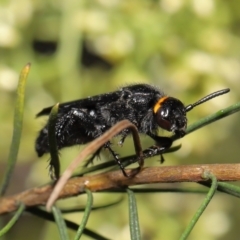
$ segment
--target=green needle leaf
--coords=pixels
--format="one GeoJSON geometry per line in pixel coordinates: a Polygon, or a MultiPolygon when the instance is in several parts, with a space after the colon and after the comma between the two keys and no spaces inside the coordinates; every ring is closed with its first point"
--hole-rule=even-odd
{"type": "Polygon", "coordinates": [[[211,189],[210,187],[209,191],[201,205],[197,211],[194,215],[188,226],[180,238],[180,240],[186,240],[189,235],[200,217],[210,202],[218,186],[217,178],[213,175],[211,173],[205,172],[203,178],[207,179],[211,179],[212,184],[211,185],[211,189]]]}
{"type": "Polygon", "coordinates": [[[58,154],[57,141],[56,143],[55,129],[57,118],[59,103],[57,103],[51,110],[49,117],[48,125],[48,129],[49,135],[48,133],[49,140],[50,158],[50,173],[51,179],[55,180],[59,178],[60,174],[60,163],[58,154]]]}
{"type": "Polygon", "coordinates": [[[60,239],[63,240],[69,240],[69,237],[67,233],[67,229],[66,224],[63,218],[60,210],[55,206],[53,206],[52,209],[55,220],[56,221],[60,236],[60,239]]]}
{"type": "MultiPolygon", "coordinates": [[[[236,197],[240,198],[240,187],[235,185],[223,182],[219,182],[218,185],[218,191],[226,193],[236,197]]],[[[210,187],[209,186],[211,185],[207,182],[201,182],[200,184],[204,186],[210,187]]]]}
{"type": "Polygon", "coordinates": [[[25,209],[25,205],[22,203],[21,202],[18,209],[12,218],[2,230],[0,230],[0,237],[7,233],[17,221],[18,220],[25,209]]]}
{"type": "Polygon", "coordinates": [[[189,126],[187,130],[187,134],[188,134],[204,126],[221,119],[237,112],[240,111],[240,101],[239,103],[233,104],[233,105],[221,110],[217,111],[217,112],[206,117],[201,119],[195,123],[189,126]]]}
{"type": "Polygon", "coordinates": [[[139,240],[141,239],[141,235],[140,231],[139,222],[138,216],[137,205],[134,193],[132,190],[128,189],[127,190],[128,195],[129,209],[129,214],[130,228],[131,240],[139,240]]]}
{"type": "MultiPolygon", "coordinates": [[[[217,112],[206,117],[201,119],[198,121],[192,124],[188,127],[186,131],[186,135],[191,133],[209,124],[226,117],[240,111],[240,102],[237,103],[232,105],[224,109],[217,111],[217,112]]],[[[179,137],[176,135],[175,135],[171,137],[173,140],[177,140],[179,137]]]]}
{"type": "MultiPolygon", "coordinates": [[[[52,213],[47,212],[41,209],[36,207],[31,207],[33,208],[28,208],[27,211],[28,212],[36,216],[52,222],[55,222],[54,218],[52,213]]],[[[88,236],[93,239],[104,240],[109,240],[109,239],[104,237],[89,229],[85,228],[84,230],[84,234],[88,236]]],[[[73,222],[66,219],[64,219],[67,227],[72,230],[77,231],[79,227],[79,225],[73,222]]]]}
{"type": "Polygon", "coordinates": [[[20,142],[22,129],[23,117],[24,108],[25,88],[26,82],[30,69],[30,63],[28,63],[22,70],[20,74],[18,86],[17,91],[17,96],[14,114],[13,132],[10,150],[7,164],[7,168],[5,172],[5,174],[3,178],[3,182],[1,186],[0,195],[3,196],[8,186],[10,178],[12,174],[17,158],[20,142]]]}
{"type": "Polygon", "coordinates": [[[87,223],[88,219],[90,215],[93,203],[93,196],[91,191],[87,189],[85,189],[88,198],[87,199],[87,203],[84,213],[82,220],[82,222],[80,224],[79,228],[75,237],[74,240],[79,240],[81,237],[83,233],[87,223]]]}

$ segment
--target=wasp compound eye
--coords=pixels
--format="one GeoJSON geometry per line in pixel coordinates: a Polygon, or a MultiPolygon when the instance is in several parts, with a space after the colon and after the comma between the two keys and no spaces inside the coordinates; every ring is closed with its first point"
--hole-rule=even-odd
{"type": "Polygon", "coordinates": [[[175,133],[180,132],[184,132],[186,128],[187,124],[187,121],[185,107],[182,102],[175,98],[169,97],[164,97],[159,99],[157,103],[155,105],[153,110],[154,110],[156,121],[159,126],[160,127],[168,131],[174,132],[175,133]]]}

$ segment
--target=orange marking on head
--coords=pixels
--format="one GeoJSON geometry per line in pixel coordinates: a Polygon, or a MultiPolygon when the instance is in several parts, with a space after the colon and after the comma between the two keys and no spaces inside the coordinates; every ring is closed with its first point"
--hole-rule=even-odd
{"type": "Polygon", "coordinates": [[[169,97],[167,96],[160,98],[156,104],[155,104],[153,108],[153,112],[156,113],[161,106],[164,101],[169,97]]]}

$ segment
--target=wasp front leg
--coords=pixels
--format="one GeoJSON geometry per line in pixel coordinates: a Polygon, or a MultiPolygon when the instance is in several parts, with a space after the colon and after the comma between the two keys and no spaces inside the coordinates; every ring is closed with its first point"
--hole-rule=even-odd
{"type": "MultiPolygon", "coordinates": [[[[172,139],[167,137],[162,137],[155,135],[151,135],[153,134],[149,135],[155,140],[156,144],[144,150],[143,151],[143,159],[144,159],[160,155],[161,158],[160,161],[162,164],[164,161],[164,159],[162,155],[165,151],[171,147],[172,143],[172,139]]],[[[128,159],[129,164],[133,163],[138,162],[138,158],[136,156],[132,156],[132,158],[127,157],[128,159]]]]}
{"type": "Polygon", "coordinates": [[[167,137],[158,136],[151,133],[147,134],[156,142],[156,144],[144,150],[143,153],[144,158],[154,157],[155,156],[160,155],[161,157],[161,158],[160,162],[163,163],[164,161],[164,159],[162,155],[166,150],[170,148],[173,142],[171,138],[167,137]]]}

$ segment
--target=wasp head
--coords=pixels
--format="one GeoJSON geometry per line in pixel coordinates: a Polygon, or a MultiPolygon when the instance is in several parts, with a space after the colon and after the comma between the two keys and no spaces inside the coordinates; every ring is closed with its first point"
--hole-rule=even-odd
{"type": "Polygon", "coordinates": [[[187,122],[186,113],[185,107],[182,102],[175,98],[169,97],[165,97],[163,98],[162,98],[156,103],[154,107],[154,111],[156,119],[157,124],[162,128],[168,131],[174,132],[176,134],[182,137],[185,135],[185,131],[187,126],[187,122]]]}

